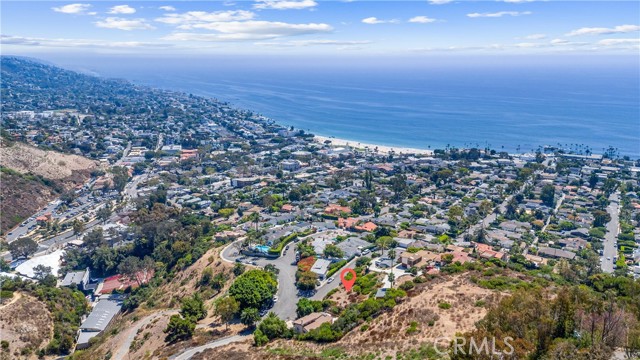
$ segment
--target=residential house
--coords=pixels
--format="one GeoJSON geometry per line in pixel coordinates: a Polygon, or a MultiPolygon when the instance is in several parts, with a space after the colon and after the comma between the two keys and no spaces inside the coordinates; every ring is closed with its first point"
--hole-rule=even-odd
{"type": "Polygon", "coordinates": [[[321,326],[322,324],[327,323],[333,323],[333,317],[327,313],[319,312],[317,313],[312,313],[294,321],[293,322],[294,332],[301,334],[306,333],[321,326]]]}

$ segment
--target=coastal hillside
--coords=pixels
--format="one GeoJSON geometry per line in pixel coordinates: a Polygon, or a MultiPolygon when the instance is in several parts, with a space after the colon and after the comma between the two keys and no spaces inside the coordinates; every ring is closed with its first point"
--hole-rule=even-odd
{"type": "Polygon", "coordinates": [[[0,304],[0,323],[2,323],[2,334],[3,348],[0,354],[0,360],[19,359],[37,359],[38,357],[34,350],[42,348],[52,338],[53,325],[53,321],[50,313],[45,304],[29,294],[20,292],[14,292],[11,298],[0,304]]]}
{"type": "Polygon", "coordinates": [[[97,163],[81,156],[64,154],[53,151],[47,151],[18,142],[8,141],[3,138],[0,147],[0,165],[2,172],[2,185],[0,192],[2,202],[0,219],[2,232],[4,233],[34,213],[50,201],[88,180],[92,170],[97,169],[97,163]]]}

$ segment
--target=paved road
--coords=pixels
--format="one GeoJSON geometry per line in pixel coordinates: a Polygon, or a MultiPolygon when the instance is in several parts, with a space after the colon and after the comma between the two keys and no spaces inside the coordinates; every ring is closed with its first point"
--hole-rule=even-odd
{"type": "MultiPolygon", "coordinates": [[[[285,320],[292,320],[296,319],[296,314],[297,302],[301,297],[295,285],[295,274],[297,270],[297,266],[292,264],[295,259],[295,243],[290,243],[289,249],[285,255],[273,260],[261,258],[254,260],[258,266],[265,266],[269,264],[275,265],[279,270],[278,279],[279,287],[277,292],[278,300],[270,311],[274,312],[280,318],[285,320]]],[[[325,280],[310,298],[316,300],[321,300],[331,290],[339,286],[340,282],[338,272],[334,281],[328,284],[325,280]]],[[[236,242],[226,247],[222,253],[223,260],[234,262],[238,256],[236,244],[240,242],[236,242]]],[[[354,258],[347,266],[352,268],[355,263],[354,258]]]]}
{"type": "Polygon", "coordinates": [[[340,275],[341,271],[346,268],[355,268],[355,264],[358,258],[354,258],[341,269],[333,275],[334,279],[331,283],[323,282],[321,286],[317,290],[315,294],[310,298],[313,300],[323,300],[326,295],[332,290],[343,285],[341,285],[340,275]]]}
{"type": "Polygon", "coordinates": [[[135,326],[130,328],[127,333],[127,337],[123,343],[121,343],[113,357],[114,360],[129,360],[128,354],[130,346],[138,332],[142,327],[147,325],[153,321],[164,316],[168,316],[170,315],[177,314],[179,310],[166,310],[157,312],[146,317],[139,321],[135,326]]]}
{"type": "Polygon", "coordinates": [[[619,193],[614,193],[609,198],[610,203],[607,209],[607,211],[611,217],[611,221],[606,225],[607,232],[604,239],[604,246],[602,258],[602,268],[603,272],[610,273],[614,272],[614,258],[617,254],[617,238],[619,231],[619,193]]]}
{"type": "Polygon", "coordinates": [[[203,345],[197,347],[191,348],[179,354],[171,356],[169,359],[174,360],[187,360],[191,358],[198,353],[208,349],[211,349],[229,344],[234,342],[238,342],[243,341],[247,339],[251,336],[251,333],[246,333],[248,334],[235,335],[213,341],[203,345]]]}
{"type": "Polygon", "coordinates": [[[58,206],[58,200],[54,200],[47,205],[32,216],[32,220],[28,220],[18,226],[9,232],[6,237],[8,243],[10,243],[19,238],[24,236],[30,231],[29,228],[37,223],[35,219],[37,217],[43,215],[47,213],[53,213],[54,209],[58,206]]]}
{"type": "MultiPolygon", "coordinates": [[[[296,313],[297,302],[299,298],[297,289],[295,286],[295,274],[298,266],[292,264],[295,260],[295,243],[290,243],[289,249],[285,255],[273,260],[261,258],[256,258],[250,261],[255,261],[257,265],[263,267],[269,264],[275,265],[279,269],[278,280],[279,286],[277,292],[278,300],[270,311],[272,311],[281,318],[287,320],[291,320],[295,319],[296,313]]],[[[236,242],[226,247],[222,253],[222,259],[233,263],[237,257],[244,255],[239,255],[237,245],[240,242],[236,242]]]]}

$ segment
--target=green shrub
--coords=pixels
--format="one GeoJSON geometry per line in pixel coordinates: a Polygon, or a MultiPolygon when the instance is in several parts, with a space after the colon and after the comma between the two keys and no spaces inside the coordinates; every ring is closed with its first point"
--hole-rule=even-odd
{"type": "Polygon", "coordinates": [[[441,310],[442,309],[446,310],[451,308],[452,307],[451,304],[450,304],[446,302],[442,302],[438,304],[438,306],[441,310]]]}
{"type": "Polygon", "coordinates": [[[326,276],[329,277],[333,276],[334,274],[344,266],[347,264],[347,260],[342,260],[331,264],[329,267],[329,269],[326,276]]]}
{"type": "Polygon", "coordinates": [[[413,289],[415,286],[414,282],[410,280],[403,283],[398,287],[401,289],[407,291],[413,289]]]}
{"type": "Polygon", "coordinates": [[[268,251],[269,254],[274,255],[280,255],[283,249],[287,244],[296,239],[299,235],[298,233],[293,233],[281,239],[280,239],[276,245],[271,247],[268,251]]]}
{"type": "Polygon", "coordinates": [[[409,328],[406,330],[406,334],[411,335],[416,333],[420,330],[418,328],[418,324],[416,321],[412,321],[410,324],[409,328]]]}

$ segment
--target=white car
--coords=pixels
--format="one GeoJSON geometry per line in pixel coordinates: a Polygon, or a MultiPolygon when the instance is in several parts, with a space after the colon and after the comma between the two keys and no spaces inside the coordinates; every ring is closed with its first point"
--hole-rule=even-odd
{"type": "Polygon", "coordinates": [[[327,283],[329,283],[333,282],[335,278],[334,277],[330,277],[327,281],[327,283]]]}
{"type": "Polygon", "coordinates": [[[273,301],[275,304],[278,300],[278,296],[277,295],[273,297],[273,301]]]}

